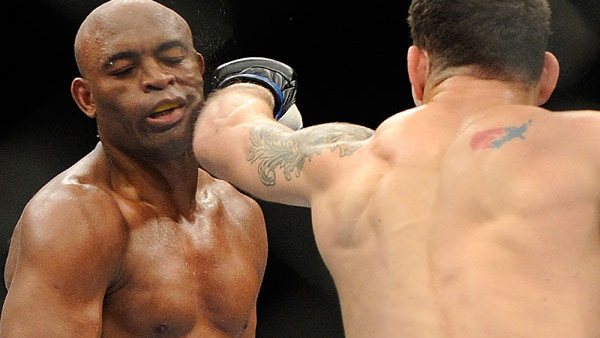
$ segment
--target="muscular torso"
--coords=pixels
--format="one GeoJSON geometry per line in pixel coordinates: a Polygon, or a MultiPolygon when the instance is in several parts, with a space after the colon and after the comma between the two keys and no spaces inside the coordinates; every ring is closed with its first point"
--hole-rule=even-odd
{"type": "MultiPolygon", "coordinates": [[[[98,274],[93,276],[66,275],[51,279],[70,283],[73,278],[84,280],[107,280],[107,289],[90,291],[101,296],[97,304],[91,304],[89,317],[102,322],[92,324],[99,327],[100,336],[109,338],[132,337],[254,337],[256,325],[256,301],[266,265],[267,247],[265,226],[263,216],[256,202],[238,192],[229,184],[211,177],[203,171],[199,171],[195,210],[192,215],[185,216],[165,212],[163,206],[146,202],[141,198],[124,190],[115,189],[107,174],[107,163],[99,147],[81,161],[60,175],[46,186],[35,200],[35,205],[54,204],[54,195],[67,195],[68,199],[86,205],[74,206],[83,210],[95,210],[96,216],[90,221],[83,219],[71,222],[85,228],[84,234],[93,234],[94,241],[91,245],[112,253],[109,262],[101,261],[103,269],[85,267],[86,274],[98,274]],[[111,271],[108,276],[103,271],[111,271]]],[[[17,272],[22,250],[37,250],[30,245],[23,249],[17,246],[31,233],[56,233],[53,223],[43,224],[37,221],[23,230],[21,225],[17,227],[7,265],[7,280],[9,285],[15,276],[24,276],[17,272]]],[[[19,278],[9,290],[30,296],[19,278]]],[[[62,261],[74,264],[80,260],[59,254],[62,261]]],[[[37,207],[29,206],[25,214],[37,213],[37,207]]],[[[44,300],[36,299],[33,303],[43,306],[44,300]]],[[[81,298],[69,296],[65,302],[72,298],[78,302],[81,298]]],[[[93,336],[89,329],[84,336],[93,336]]],[[[42,279],[48,278],[35,272],[42,279]]]]}
{"type": "Polygon", "coordinates": [[[340,296],[347,337],[600,337],[600,176],[597,167],[583,151],[574,124],[566,117],[554,117],[540,109],[506,106],[471,120],[444,119],[428,111],[403,113],[387,121],[368,144],[343,161],[334,183],[311,201],[316,238],[323,256],[334,277],[340,296]]]}
{"type": "MultiPolygon", "coordinates": [[[[110,290],[104,302],[103,337],[227,337],[252,336],[255,328],[255,304],[266,260],[266,240],[262,215],[255,205],[244,197],[230,191],[224,194],[223,189],[232,189],[223,183],[214,182],[198,188],[197,196],[197,211],[194,220],[176,220],[156,214],[150,206],[138,205],[135,201],[131,207],[134,211],[128,221],[130,231],[127,248],[123,257],[121,273],[114,283],[114,290],[110,290]],[[141,220],[139,214],[152,216],[141,220]],[[147,209],[140,212],[138,208],[147,209]]],[[[122,201],[126,205],[132,202],[122,201]]]]}

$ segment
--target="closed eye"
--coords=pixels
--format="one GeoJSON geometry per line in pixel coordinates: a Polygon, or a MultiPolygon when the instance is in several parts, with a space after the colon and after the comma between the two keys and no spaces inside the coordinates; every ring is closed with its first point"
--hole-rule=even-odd
{"type": "Polygon", "coordinates": [[[139,61],[139,56],[136,52],[132,51],[123,51],[110,56],[106,62],[104,63],[103,68],[106,72],[108,74],[112,76],[121,76],[126,75],[132,72],[136,65],[139,61]]]}
{"type": "Polygon", "coordinates": [[[176,57],[165,57],[161,58],[161,61],[165,64],[169,66],[176,66],[180,64],[185,58],[184,56],[180,56],[176,57]]]}
{"type": "Polygon", "coordinates": [[[121,68],[113,70],[109,73],[112,76],[119,77],[123,77],[128,75],[132,73],[135,67],[133,66],[129,66],[127,67],[121,68]]]}

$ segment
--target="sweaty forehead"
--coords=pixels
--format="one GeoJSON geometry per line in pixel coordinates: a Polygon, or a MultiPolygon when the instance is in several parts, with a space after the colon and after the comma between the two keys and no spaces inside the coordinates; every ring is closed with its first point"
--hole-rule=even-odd
{"type": "Polygon", "coordinates": [[[116,4],[107,8],[105,11],[100,11],[103,21],[107,23],[107,27],[113,25],[129,27],[135,27],[139,25],[148,25],[146,24],[162,25],[164,29],[168,26],[185,26],[185,22],[178,14],[166,7],[155,2],[141,1],[130,1],[128,2],[123,2],[119,5],[116,4]]]}
{"type": "Polygon", "coordinates": [[[155,2],[144,0],[116,0],[99,7],[88,16],[82,25],[76,39],[75,50],[78,63],[87,63],[95,59],[126,49],[152,48],[168,41],[179,41],[186,44],[193,43],[189,27],[183,18],[173,11],[155,2]]]}

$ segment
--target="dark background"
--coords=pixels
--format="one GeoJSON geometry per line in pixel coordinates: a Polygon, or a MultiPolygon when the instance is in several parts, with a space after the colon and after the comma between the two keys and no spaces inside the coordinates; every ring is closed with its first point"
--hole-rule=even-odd
{"type": "MultiPolygon", "coordinates": [[[[188,20],[194,32],[197,49],[206,56],[209,74],[220,63],[243,56],[264,56],[278,59],[295,67],[299,77],[298,105],[303,114],[306,125],[335,121],[353,122],[374,128],[388,116],[413,106],[405,65],[406,51],[410,44],[406,20],[408,1],[380,1],[358,2],[295,0],[161,0],[188,20]]],[[[74,36],[79,25],[89,11],[104,1],[92,0],[33,0],[10,4],[4,9],[2,60],[2,120],[0,127],[0,267],[3,268],[11,233],[25,204],[41,186],[89,152],[97,142],[94,122],[79,111],[71,98],[69,90],[71,80],[78,75],[72,51],[74,36]]],[[[259,320],[258,337],[342,337],[341,320],[334,285],[318,254],[312,235],[309,210],[262,203],[269,228],[270,257],[259,301],[259,320]]],[[[600,71],[599,48],[600,30],[596,18],[600,17],[600,2],[595,0],[552,0],[554,15],[550,49],[561,60],[562,72],[557,91],[546,107],[552,109],[596,109],[600,107],[598,88],[600,71]]],[[[7,292],[0,287],[0,302],[7,292]]]]}

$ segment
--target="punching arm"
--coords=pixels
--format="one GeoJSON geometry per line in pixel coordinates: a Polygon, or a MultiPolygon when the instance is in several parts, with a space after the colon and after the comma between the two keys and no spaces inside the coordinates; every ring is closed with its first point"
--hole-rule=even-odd
{"type": "Polygon", "coordinates": [[[360,148],[373,133],[369,128],[343,123],[329,123],[296,130],[275,120],[281,107],[285,117],[286,108],[295,105],[295,93],[274,95],[270,83],[276,83],[279,88],[287,88],[291,81],[281,81],[282,77],[290,80],[290,76],[281,76],[282,71],[265,70],[262,66],[250,67],[240,72],[232,72],[234,77],[261,74],[259,78],[267,79],[257,83],[256,76],[251,76],[252,81],[230,81],[228,76],[218,76],[221,89],[211,95],[199,117],[196,127],[193,145],[196,157],[200,165],[212,174],[230,182],[242,190],[264,200],[308,207],[313,196],[334,181],[339,170],[346,165],[352,165],[351,155],[360,148]]]}

